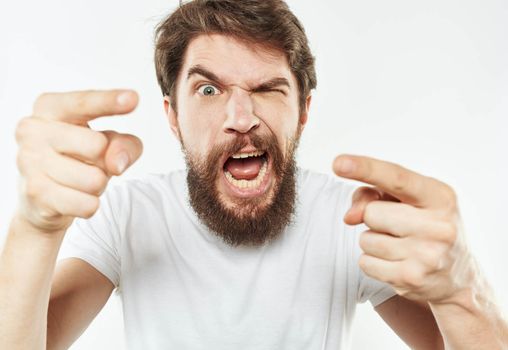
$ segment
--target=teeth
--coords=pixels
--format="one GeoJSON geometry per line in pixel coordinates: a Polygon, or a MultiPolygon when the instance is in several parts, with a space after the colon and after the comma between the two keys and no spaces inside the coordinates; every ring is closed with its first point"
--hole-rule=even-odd
{"type": "Polygon", "coordinates": [[[265,153],[262,151],[254,151],[256,152],[244,153],[237,153],[232,156],[232,158],[236,159],[252,157],[257,157],[262,155],[265,153]]]}
{"type": "Polygon", "coordinates": [[[259,172],[257,177],[251,180],[242,179],[240,180],[235,179],[230,172],[226,170],[225,173],[227,180],[232,184],[237,187],[241,189],[256,188],[260,186],[260,185],[263,181],[266,174],[267,168],[267,162],[265,161],[262,166],[259,172]]]}

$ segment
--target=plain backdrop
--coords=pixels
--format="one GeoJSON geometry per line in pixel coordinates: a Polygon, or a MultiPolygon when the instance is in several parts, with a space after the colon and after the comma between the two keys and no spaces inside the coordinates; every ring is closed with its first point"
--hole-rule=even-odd
{"type": "MultiPolygon", "coordinates": [[[[457,192],[470,246],[495,290],[505,312],[508,304],[506,201],[508,191],[505,181],[508,177],[508,121],[508,3],[504,0],[375,1],[293,1],[288,2],[305,26],[317,61],[318,88],[314,93],[310,119],[302,139],[298,157],[300,166],[331,174],[331,161],[340,153],[362,154],[392,161],[449,183],[457,192]]],[[[163,113],[162,97],[157,85],[153,65],[153,27],[176,6],[177,1],[105,1],[23,0],[0,3],[0,235],[4,236],[16,204],[17,169],[15,164],[16,148],[13,131],[19,118],[30,114],[33,101],[40,92],[126,87],[136,89],[140,95],[140,105],[130,116],[100,119],[91,125],[98,129],[110,129],[137,134],[144,142],[144,156],[123,176],[133,177],[148,173],[167,172],[184,166],[178,144],[171,134],[163,113]]],[[[122,349],[124,345],[121,307],[117,296],[113,296],[104,310],[71,349],[122,349]]],[[[369,303],[358,307],[353,336],[353,349],[406,349],[403,344],[374,312],[369,303]]]]}

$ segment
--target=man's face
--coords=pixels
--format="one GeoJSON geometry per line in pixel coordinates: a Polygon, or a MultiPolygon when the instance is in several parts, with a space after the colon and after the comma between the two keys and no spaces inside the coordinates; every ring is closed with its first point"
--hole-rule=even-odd
{"type": "Polygon", "coordinates": [[[188,180],[191,203],[202,221],[231,244],[260,244],[276,236],[289,223],[294,205],[294,153],[300,133],[306,120],[307,110],[300,111],[296,79],[291,72],[284,54],[254,46],[223,35],[201,35],[190,42],[177,82],[176,97],[177,112],[172,109],[166,96],[165,105],[171,127],[181,142],[189,169],[188,180]]]}

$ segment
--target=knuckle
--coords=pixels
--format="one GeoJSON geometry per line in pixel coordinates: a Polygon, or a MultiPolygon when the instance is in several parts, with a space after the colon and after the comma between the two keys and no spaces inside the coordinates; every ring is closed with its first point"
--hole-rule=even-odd
{"type": "Polygon", "coordinates": [[[394,189],[399,192],[404,192],[408,187],[411,180],[411,177],[409,173],[403,169],[398,169],[395,174],[394,189]]]}
{"type": "Polygon", "coordinates": [[[41,93],[35,100],[33,106],[33,110],[35,113],[39,110],[45,105],[47,100],[53,95],[52,93],[44,92],[45,93],[41,93]]]}
{"type": "Polygon", "coordinates": [[[369,202],[365,205],[364,212],[364,221],[367,225],[372,224],[373,218],[374,220],[375,208],[375,202],[369,202]]]}
{"type": "Polygon", "coordinates": [[[100,202],[98,197],[93,197],[91,198],[86,200],[81,206],[81,211],[79,215],[77,216],[87,219],[91,218],[96,212],[98,210],[100,202]]]}
{"type": "Polygon", "coordinates": [[[360,236],[359,240],[359,244],[363,251],[370,249],[369,248],[370,244],[370,237],[368,233],[369,232],[363,232],[360,236]]]}
{"type": "Polygon", "coordinates": [[[103,171],[98,168],[94,167],[89,177],[89,186],[90,190],[93,194],[100,195],[104,190],[109,180],[107,176],[105,175],[103,171]]]}
{"type": "Polygon", "coordinates": [[[37,177],[28,177],[24,183],[24,186],[22,191],[25,197],[31,202],[33,202],[37,200],[41,196],[43,189],[43,185],[42,187],[41,181],[38,180],[37,177]]]}
{"type": "Polygon", "coordinates": [[[101,157],[105,151],[108,145],[108,141],[107,137],[103,134],[99,132],[96,132],[91,140],[88,145],[88,152],[90,157],[94,159],[97,159],[101,157]]]}
{"type": "Polygon", "coordinates": [[[362,254],[359,259],[358,262],[359,267],[365,272],[368,271],[368,259],[366,255],[364,254],[362,254]]]}
{"type": "Polygon", "coordinates": [[[15,131],[15,137],[17,142],[20,143],[29,135],[31,129],[34,122],[34,118],[32,117],[24,117],[17,123],[15,131]]]}
{"type": "Polygon", "coordinates": [[[424,263],[426,267],[432,271],[438,271],[442,269],[443,265],[443,258],[442,249],[439,247],[435,245],[430,245],[426,251],[424,258],[424,263]]]}
{"type": "Polygon", "coordinates": [[[76,110],[85,110],[88,105],[88,101],[87,96],[84,91],[79,93],[77,93],[72,97],[74,97],[72,101],[74,106],[75,106],[76,110]]]}
{"type": "Polygon", "coordinates": [[[443,192],[442,194],[443,198],[446,208],[450,209],[455,210],[457,205],[457,196],[455,190],[450,186],[446,184],[443,184],[443,192]]]}
{"type": "Polygon", "coordinates": [[[38,207],[36,211],[36,216],[40,219],[45,222],[49,222],[56,218],[59,214],[53,210],[50,209],[45,207],[38,207]]]}
{"type": "Polygon", "coordinates": [[[424,282],[424,273],[420,270],[422,269],[415,268],[414,266],[410,266],[406,265],[402,270],[402,271],[401,275],[403,284],[407,286],[412,289],[418,289],[422,287],[424,282]]]}
{"type": "Polygon", "coordinates": [[[21,174],[23,174],[27,173],[30,166],[34,163],[30,161],[31,157],[29,153],[26,149],[22,148],[20,148],[16,156],[16,161],[17,167],[19,170],[21,174]]]}
{"type": "Polygon", "coordinates": [[[440,241],[447,243],[449,245],[453,245],[455,242],[457,238],[458,234],[458,229],[456,224],[448,221],[449,222],[445,222],[441,223],[441,228],[440,241]]]}

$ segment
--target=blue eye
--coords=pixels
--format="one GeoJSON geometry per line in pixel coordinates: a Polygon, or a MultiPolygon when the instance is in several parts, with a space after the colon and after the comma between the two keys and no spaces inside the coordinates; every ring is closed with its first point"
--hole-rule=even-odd
{"type": "Polygon", "coordinates": [[[199,87],[198,90],[199,93],[204,96],[212,96],[220,94],[220,92],[217,88],[212,85],[208,84],[207,84],[199,87]]]}

